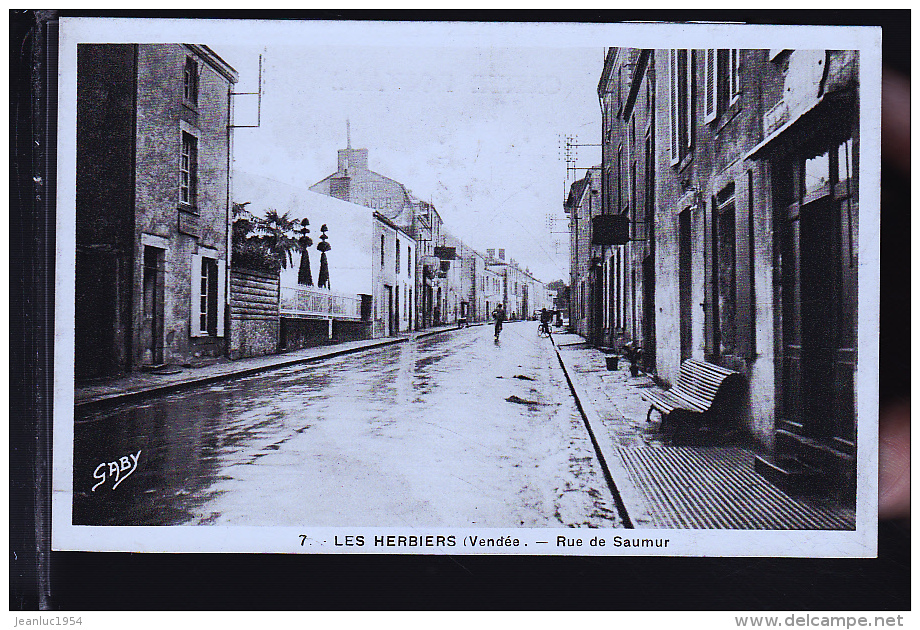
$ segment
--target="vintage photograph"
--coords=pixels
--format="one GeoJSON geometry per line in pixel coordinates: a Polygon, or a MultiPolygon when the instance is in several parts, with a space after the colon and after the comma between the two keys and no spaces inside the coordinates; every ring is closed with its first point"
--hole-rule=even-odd
{"type": "Polygon", "coordinates": [[[868,28],[665,25],[386,24],[75,20],[62,21],[59,172],[68,182],[59,198],[55,453],[54,542],[61,549],[281,551],[319,553],[456,553],[866,556],[874,549],[877,427],[878,236],[880,33],[868,28]]]}

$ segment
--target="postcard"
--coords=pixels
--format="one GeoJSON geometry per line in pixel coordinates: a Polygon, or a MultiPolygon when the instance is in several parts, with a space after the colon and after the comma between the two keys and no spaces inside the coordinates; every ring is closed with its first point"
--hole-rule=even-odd
{"type": "Polygon", "coordinates": [[[52,542],[55,550],[316,553],[871,557],[876,554],[877,502],[881,34],[879,28],[708,24],[592,24],[64,18],[60,22],[52,542]]]}

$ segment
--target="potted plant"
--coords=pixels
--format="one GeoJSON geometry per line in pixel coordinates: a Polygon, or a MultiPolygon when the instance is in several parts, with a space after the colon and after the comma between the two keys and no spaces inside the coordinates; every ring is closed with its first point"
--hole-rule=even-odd
{"type": "Polygon", "coordinates": [[[630,341],[623,345],[623,354],[630,363],[630,372],[633,377],[638,376],[639,370],[639,365],[642,355],[642,348],[638,341],[630,341]]]}

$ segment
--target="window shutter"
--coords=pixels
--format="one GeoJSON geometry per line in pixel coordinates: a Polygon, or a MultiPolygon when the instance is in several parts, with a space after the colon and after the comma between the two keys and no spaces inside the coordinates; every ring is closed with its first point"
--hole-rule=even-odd
{"type": "Polygon", "coordinates": [[[190,289],[189,329],[191,337],[200,337],[200,308],[201,286],[201,276],[202,256],[194,253],[191,257],[190,289]]]}
{"type": "Polygon", "coordinates": [[[189,189],[189,204],[197,208],[198,166],[198,138],[193,137],[190,148],[190,165],[189,174],[190,178],[189,189]]]}
{"type": "Polygon", "coordinates": [[[739,97],[741,92],[740,67],[741,49],[731,49],[730,54],[730,99],[732,103],[739,97]]]}
{"type": "Polygon", "coordinates": [[[226,261],[222,260],[217,260],[217,337],[223,337],[225,332],[226,280],[226,261]]]}
{"type": "Polygon", "coordinates": [[[685,90],[686,102],[685,106],[686,148],[691,149],[693,145],[694,118],[695,114],[693,106],[693,98],[694,58],[693,49],[687,49],[685,52],[685,71],[686,75],[685,80],[685,90]]]}
{"type": "Polygon", "coordinates": [[[740,356],[750,361],[754,360],[756,349],[755,338],[756,330],[755,326],[754,271],[754,225],[753,214],[755,205],[754,198],[753,171],[748,171],[745,177],[737,181],[741,194],[737,196],[736,211],[740,211],[737,223],[736,256],[736,277],[737,281],[736,308],[736,350],[740,356]]]}
{"type": "Polygon", "coordinates": [[[718,86],[717,71],[718,66],[717,59],[717,51],[714,49],[705,49],[705,122],[711,122],[716,118],[717,108],[717,84],[718,86]]]}
{"type": "Polygon", "coordinates": [[[678,69],[678,51],[674,49],[669,50],[670,84],[670,139],[671,165],[678,163],[680,158],[679,138],[678,133],[678,124],[679,120],[678,113],[679,92],[678,69]]]}
{"type": "Polygon", "coordinates": [[[702,215],[704,223],[704,254],[705,301],[704,322],[704,349],[705,359],[710,361],[717,357],[718,350],[715,338],[715,331],[717,311],[717,294],[715,289],[717,268],[715,231],[716,223],[716,199],[712,197],[708,206],[702,208],[702,215]]]}

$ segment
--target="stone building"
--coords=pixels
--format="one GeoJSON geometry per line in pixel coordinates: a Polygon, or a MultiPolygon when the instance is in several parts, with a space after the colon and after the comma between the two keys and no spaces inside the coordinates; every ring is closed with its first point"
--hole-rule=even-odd
{"type": "MultiPolygon", "coordinates": [[[[753,287],[746,288],[753,302],[747,306],[749,319],[739,318],[737,327],[749,325],[753,342],[747,351],[752,360],[752,410],[772,402],[775,421],[766,424],[766,443],[772,442],[772,457],[758,460],[758,471],[780,484],[794,486],[802,479],[850,501],[855,501],[856,409],[857,324],[860,119],[859,58],[856,51],[808,50],[741,51],[757,73],[767,77],[757,85],[763,95],[762,141],[744,155],[744,165],[722,189],[714,188],[716,208],[725,206],[725,187],[748,188],[750,208],[756,218],[749,238],[753,287]],[[776,272],[767,274],[771,258],[776,272]]],[[[718,274],[721,264],[717,258],[711,263],[718,274]]],[[[743,243],[745,232],[741,229],[736,242],[743,243]]],[[[713,351],[719,347],[714,332],[713,351]]],[[[745,260],[742,247],[738,259],[745,260]]]]}
{"type": "Polygon", "coordinates": [[[410,235],[414,237],[418,245],[417,270],[416,278],[417,310],[416,328],[421,329],[434,325],[436,308],[439,315],[444,307],[445,283],[441,275],[442,260],[436,255],[435,248],[443,245],[443,220],[434,205],[410,196],[412,204],[410,213],[404,213],[398,219],[410,235]]]}
{"type": "Polygon", "coordinates": [[[656,346],[655,279],[655,185],[656,181],[655,146],[655,62],[649,50],[610,48],[607,53],[597,92],[602,111],[602,215],[617,215],[627,227],[626,242],[610,243],[592,233],[592,241],[600,261],[594,277],[595,285],[604,288],[597,292],[596,316],[593,321],[595,338],[610,346],[619,347],[626,342],[638,342],[642,346],[644,368],[654,371],[656,346]]]}
{"type": "Polygon", "coordinates": [[[545,306],[545,288],[542,282],[536,279],[526,268],[522,269],[519,263],[513,259],[505,260],[505,249],[499,249],[497,258],[494,249],[488,249],[487,254],[486,268],[499,279],[501,292],[499,302],[504,305],[507,318],[520,320],[525,319],[531,319],[535,313],[545,306]]]}
{"type": "Polygon", "coordinates": [[[738,422],[762,453],[757,469],[782,486],[817,487],[828,494],[853,499],[855,486],[855,391],[859,122],[858,56],[851,51],[610,49],[598,88],[603,116],[603,213],[628,216],[628,243],[600,248],[600,265],[584,251],[595,235],[586,235],[585,180],[572,187],[566,208],[572,218],[572,283],[573,325],[595,343],[610,342],[610,332],[643,344],[645,368],[665,384],[675,383],[684,359],[699,358],[743,373],[748,383],[748,397],[741,403],[738,422]],[[601,306],[590,289],[600,283],[604,286],[601,306]],[[591,275],[592,262],[604,272],[591,275]]]}
{"type": "Polygon", "coordinates": [[[461,291],[468,303],[467,317],[470,322],[486,322],[491,321],[491,313],[497,305],[503,301],[502,284],[502,276],[489,268],[487,256],[463,244],[462,265],[463,270],[461,291]]]}
{"type": "Polygon", "coordinates": [[[411,322],[414,329],[431,327],[435,319],[435,308],[439,314],[446,305],[447,287],[440,274],[440,260],[435,255],[435,248],[443,245],[442,229],[443,221],[434,206],[413,196],[404,184],[368,169],[368,149],[352,149],[349,129],[346,149],[338,150],[337,171],[309,187],[311,191],[374,209],[388,221],[417,242],[418,249],[414,258],[416,266],[413,272],[414,281],[411,322]]]}
{"type": "Polygon", "coordinates": [[[75,361],[76,378],[95,377],[171,363],[182,364],[225,354],[228,243],[230,218],[229,186],[231,155],[231,87],[238,73],[207,46],[186,44],[81,44],[78,48],[76,216],[75,361]]]}
{"type": "Polygon", "coordinates": [[[379,212],[375,212],[372,265],[373,275],[373,337],[391,336],[412,330],[414,324],[416,292],[415,276],[417,272],[416,259],[417,251],[416,242],[405,231],[379,212]]]}
{"type": "MultiPolygon", "coordinates": [[[[481,321],[491,321],[491,314],[499,303],[504,303],[504,279],[501,274],[489,266],[490,259],[488,255],[482,259],[481,273],[477,273],[477,283],[479,288],[477,292],[477,308],[481,314],[481,321]]],[[[481,268],[477,259],[477,270],[481,268]]]]}
{"type": "Polygon", "coordinates": [[[598,274],[597,265],[600,259],[595,253],[595,248],[592,244],[592,219],[602,213],[601,196],[601,170],[599,166],[587,170],[585,177],[574,182],[570,187],[564,209],[569,218],[570,238],[570,276],[571,298],[569,305],[570,326],[573,331],[596,344],[604,344],[599,332],[601,327],[598,323],[604,318],[601,309],[604,300],[598,298],[603,292],[603,276],[598,274]]]}

